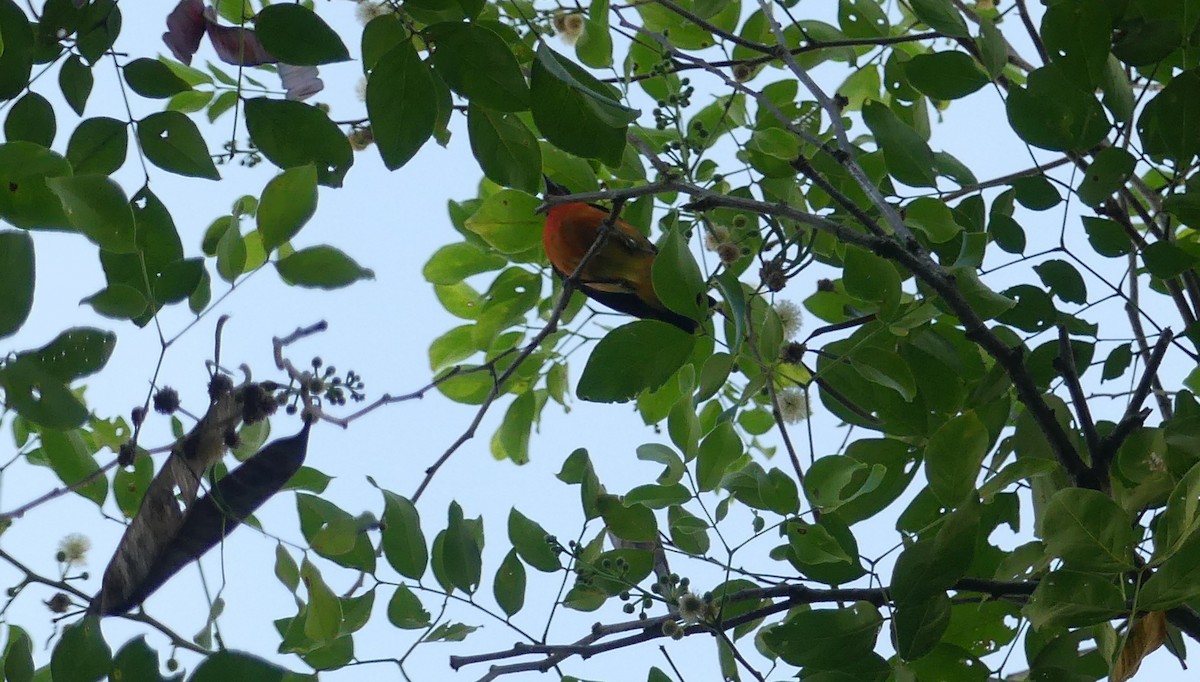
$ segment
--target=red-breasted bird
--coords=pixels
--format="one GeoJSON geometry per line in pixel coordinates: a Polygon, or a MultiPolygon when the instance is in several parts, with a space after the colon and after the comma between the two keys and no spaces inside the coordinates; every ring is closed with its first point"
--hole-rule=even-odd
{"type": "MultiPolygon", "coordinates": [[[[698,327],[697,321],[668,309],[659,298],[652,284],[652,268],[657,252],[656,246],[631,224],[618,218],[605,243],[586,264],[578,280],[577,288],[590,298],[614,310],[644,319],[654,319],[669,323],[692,334],[698,327]]],[[[580,201],[551,206],[547,211],[543,232],[543,242],[546,254],[556,274],[564,279],[574,273],[596,239],[604,222],[610,215],[610,210],[580,201]]],[[[547,195],[565,195],[571,192],[546,178],[547,195]]]]}

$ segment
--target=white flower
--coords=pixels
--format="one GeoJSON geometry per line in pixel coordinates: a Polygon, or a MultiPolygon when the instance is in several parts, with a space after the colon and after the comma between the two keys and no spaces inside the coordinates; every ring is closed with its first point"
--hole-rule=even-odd
{"type": "Polygon", "coordinates": [[[785,339],[791,339],[799,330],[802,324],[803,318],[802,310],[799,305],[791,301],[777,301],[774,306],[776,312],[780,319],[785,339]]]}
{"type": "Polygon", "coordinates": [[[703,598],[691,592],[686,592],[678,597],[677,602],[680,618],[687,623],[692,624],[701,621],[704,615],[707,605],[703,598]]]}
{"type": "Polygon", "coordinates": [[[704,236],[705,248],[711,251],[716,251],[720,245],[728,241],[730,236],[729,230],[725,227],[721,225],[714,225],[704,231],[704,236]]]}
{"type": "Polygon", "coordinates": [[[77,564],[86,564],[86,555],[90,548],[90,541],[86,536],[77,533],[73,533],[64,537],[59,543],[58,549],[64,563],[77,564]]]}
{"type": "Polygon", "coordinates": [[[379,2],[372,2],[368,0],[359,1],[356,10],[357,17],[361,24],[365,25],[375,18],[392,13],[392,9],[386,4],[379,2]]]}
{"type": "Polygon", "coordinates": [[[777,396],[779,411],[783,420],[788,423],[798,423],[808,418],[811,414],[807,398],[804,392],[796,388],[790,388],[778,391],[777,396]]]}

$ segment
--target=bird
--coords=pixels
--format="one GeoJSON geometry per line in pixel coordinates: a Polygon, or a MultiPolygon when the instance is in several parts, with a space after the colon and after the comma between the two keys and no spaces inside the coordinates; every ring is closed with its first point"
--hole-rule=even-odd
{"type": "MultiPolygon", "coordinates": [[[[658,320],[672,325],[690,334],[697,330],[699,321],[668,309],[658,297],[652,282],[652,267],[658,252],[657,247],[630,223],[616,217],[606,241],[585,265],[575,286],[591,299],[609,308],[638,318],[658,320]]],[[[543,245],[548,259],[555,273],[564,280],[574,273],[596,239],[604,222],[610,218],[610,211],[597,205],[581,202],[554,204],[547,209],[543,230],[543,245]]],[[[546,177],[547,195],[565,195],[571,192],[546,177]]]]}

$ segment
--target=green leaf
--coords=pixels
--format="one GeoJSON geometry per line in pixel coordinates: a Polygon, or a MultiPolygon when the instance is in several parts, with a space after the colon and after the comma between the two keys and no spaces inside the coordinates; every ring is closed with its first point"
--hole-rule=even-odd
{"type": "Polygon", "coordinates": [[[893,614],[893,624],[898,653],[904,660],[916,660],[930,652],[942,639],[951,621],[951,601],[945,593],[938,593],[928,599],[896,609],[893,614]]]}
{"type": "Polygon", "coordinates": [[[1082,219],[1089,243],[1096,252],[1103,256],[1112,258],[1124,256],[1132,250],[1132,245],[1129,237],[1120,224],[1114,221],[1106,219],[1084,216],[1082,219]]]}
{"type": "Polygon", "coordinates": [[[137,124],[138,138],[146,158],[160,168],[184,176],[218,180],[220,176],[210,155],[207,145],[195,123],[185,115],[176,111],[165,111],[149,115],[137,124]]]}
{"type": "Polygon", "coordinates": [[[511,617],[520,611],[524,604],[526,585],[526,573],[523,565],[518,558],[515,550],[510,550],[501,563],[497,571],[493,586],[493,593],[498,604],[505,614],[511,617]]]}
{"type": "Polygon", "coordinates": [[[472,275],[502,268],[508,263],[507,259],[485,251],[472,243],[462,242],[441,247],[430,258],[422,272],[427,282],[438,285],[453,285],[472,275]]]}
{"type": "Polygon", "coordinates": [[[497,111],[514,112],[529,108],[529,89],[517,61],[507,43],[496,33],[481,25],[473,23],[446,22],[433,25],[427,29],[432,37],[435,49],[432,56],[433,67],[450,88],[474,104],[497,111]]]}
{"type": "Polygon", "coordinates": [[[288,551],[284,547],[282,543],[278,543],[276,549],[276,559],[274,569],[275,574],[278,580],[292,592],[295,593],[300,583],[300,576],[299,567],[288,551]]]}
{"type": "Polygon", "coordinates": [[[366,104],[375,141],[385,165],[390,170],[396,170],[406,164],[432,135],[437,115],[437,94],[432,76],[427,65],[422,62],[411,43],[405,42],[395,46],[382,57],[369,75],[366,96],[366,104]]]}
{"type": "Polygon", "coordinates": [[[27,233],[5,230],[0,232],[0,293],[0,334],[0,339],[12,335],[22,326],[28,317],[32,307],[35,281],[35,257],[33,240],[27,233]]]}
{"type": "Polygon", "coordinates": [[[32,682],[34,675],[34,664],[32,656],[32,643],[28,634],[18,626],[10,625],[7,643],[4,654],[4,666],[3,671],[6,679],[10,682],[32,682]]]}
{"type": "Polygon", "coordinates": [[[697,486],[701,492],[714,490],[720,483],[728,467],[743,455],[743,445],[731,422],[727,421],[721,423],[708,434],[700,444],[697,460],[697,486]]]}
{"type": "Polygon", "coordinates": [[[293,238],[315,213],[318,199],[316,170],[311,164],[288,169],[268,182],[264,189],[256,215],[256,223],[263,240],[263,248],[271,252],[293,238]]]}
{"type": "MultiPolygon", "coordinates": [[[[942,517],[941,524],[933,538],[921,540],[904,551],[898,559],[894,570],[891,588],[896,604],[902,606],[920,601],[951,588],[971,567],[981,535],[981,505],[977,497],[972,495],[961,502],[958,509],[942,517]]],[[[917,498],[924,497],[936,505],[935,496],[922,491],[917,498]]]]}
{"type": "Polygon", "coordinates": [[[374,273],[369,269],[363,268],[343,252],[331,246],[317,246],[300,250],[276,261],[276,268],[282,278],[292,284],[311,288],[334,289],[344,287],[363,279],[374,279],[374,273]]]}
{"type": "Polygon", "coordinates": [[[1022,480],[1031,480],[1035,478],[1060,472],[1060,466],[1056,461],[1038,457],[1021,457],[1010,463],[993,476],[989,477],[980,490],[980,496],[985,502],[989,502],[999,493],[1010,485],[1022,480]]]}
{"type": "Polygon", "coordinates": [[[1135,539],[1132,523],[1128,513],[1109,497],[1097,491],[1077,488],[1069,488],[1056,492],[1044,510],[1042,526],[1043,538],[1051,555],[1060,558],[1068,568],[1085,571],[1112,573],[1132,569],[1132,549],[1135,539]]]}
{"type": "Polygon", "coordinates": [[[0,4],[0,33],[3,37],[0,52],[0,100],[14,99],[26,89],[29,82],[34,56],[34,36],[29,19],[23,10],[12,0],[3,0],[0,4]]]}
{"type": "Polygon", "coordinates": [[[237,91],[223,91],[214,99],[210,105],[206,115],[210,123],[214,122],[223,114],[231,109],[239,102],[237,91]]]}
{"type": "Polygon", "coordinates": [[[399,629],[422,629],[428,627],[431,623],[431,616],[424,608],[418,597],[406,585],[398,585],[387,607],[387,615],[390,622],[399,629]]]}
{"type": "Polygon", "coordinates": [[[247,252],[245,241],[236,225],[226,230],[218,242],[216,252],[217,260],[216,264],[218,273],[225,281],[232,283],[245,271],[247,252]]]}
{"type": "MultiPolygon", "coordinates": [[[[56,124],[53,106],[42,96],[31,90],[13,104],[4,123],[4,134],[8,141],[26,141],[46,147],[52,146],[56,131],[56,124]]],[[[2,59],[2,51],[0,51],[0,59],[2,59]]]]}
{"type": "Polygon", "coordinates": [[[1142,140],[1145,154],[1169,158],[1183,164],[1200,151],[1200,125],[1195,117],[1200,110],[1200,75],[1194,69],[1183,72],[1171,79],[1164,89],[1154,96],[1146,105],[1137,122],[1137,128],[1142,140]]]}
{"type": "Polygon", "coordinates": [[[1083,304],[1088,303],[1087,290],[1084,280],[1075,267],[1065,261],[1057,259],[1052,259],[1033,267],[1042,281],[1053,294],[1065,302],[1083,304]]]}
{"type": "Polygon", "coordinates": [[[109,175],[117,171],[125,162],[128,143],[128,135],[125,123],[108,117],[97,117],[84,120],[73,131],[67,146],[66,158],[71,164],[77,174],[86,174],[109,175]]]}
{"type": "Polygon", "coordinates": [[[468,635],[479,629],[480,626],[471,626],[460,623],[448,623],[444,622],[436,627],[428,634],[423,637],[421,641],[426,642],[435,642],[439,641],[456,642],[465,640],[468,635]]]}
{"type": "Polygon", "coordinates": [[[449,510],[449,522],[444,536],[443,563],[449,579],[453,586],[469,594],[473,593],[479,585],[482,565],[481,557],[482,547],[482,537],[477,535],[477,527],[481,528],[479,520],[468,520],[464,518],[462,508],[455,502],[451,502],[449,510]]]}
{"type": "Polygon", "coordinates": [[[1026,88],[1014,87],[1010,89],[1006,105],[1008,118],[1013,129],[1023,140],[1037,147],[1054,151],[1084,151],[1099,143],[1108,132],[1110,126],[1103,109],[1090,89],[1083,89],[1056,65],[1052,64],[1029,73],[1026,88]]]}
{"type": "Polygon", "coordinates": [[[1155,549],[1153,560],[1158,562],[1172,555],[1200,526],[1200,463],[1193,466],[1178,482],[1167,498],[1165,512],[1158,518],[1154,533],[1155,549]]]}
{"type": "Polygon", "coordinates": [[[893,352],[880,348],[871,348],[855,354],[851,358],[851,364],[856,372],[871,383],[894,390],[906,402],[911,402],[917,395],[917,385],[911,369],[901,356],[893,352]]]}
{"type": "Polygon", "coordinates": [[[322,556],[331,557],[345,555],[354,549],[359,533],[359,521],[354,518],[343,518],[333,520],[318,530],[312,537],[310,541],[311,548],[322,556]]]}
{"type": "Polygon", "coordinates": [[[1055,185],[1042,174],[1015,179],[1012,183],[1015,198],[1021,205],[1031,210],[1038,211],[1048,210],[1061,202],[1061,197],[1055,185]]]}
{"type": "Polygon", "coordinates": [[[49,668],[52,679],[67,682],[97,682],[110,673],[112,664],[112,653],[101,632],[100,621],[97,616],[88,616],[63,628],[62,634],[55,646],[51,656],[49,668]]]}
{"type": "Polygon", "coordinates": [[[844,271],[843,280],[847,294],[856,298],[879,304],[881,310],[885,316],[889,316],[898,306],[901,294],[901,279],[895,267],[885,259],[861,248],[847,246],[844,258],[844,271]]]}
{"type": "MultiPolygon", "coordinates": [[[[317,170],[319,184],[331,187],[341,187],[344,176],[353,163],[353,153],[345,134],[321,109],[300,102],[259,97],[247,100],[244,106],[247,129],[253,142],[266,158],[280,168],[290,168],[312,164],[317,170]]],[[[372,127],[378,139],[379,129],[372,127]]]]}
{"type": "Polygon", "coordinates": [[[977,91],[991,81],[988,75],[981,70],[975,60],[967,53],[955,51],[949,51],[916,55],[903,66],[912,86],[922,93],[934,99],[943,100],[959,99],[977,91]]]}
{"type": "Polygon", "coordinates": [[[867,465],[851,457],[836,455],[830,455],[817,459],[806,473],[804,481],[805,494],[810,503],[824,512],[833,512],[845,504],[863,495],[869,494],[879,487],[885,478],[887,468],[879,464],[867,465]]]}
{"type": "MultiPolygon", "coordinates": [[[[74,327],[61,332],[54,340],[35,351],[21,354],[21,357],[28,357],[36,361],[41,369],[57,379],[67,383],[94,373],[103,368],[111,355],[116,343],[116,337],[114,333],[86,327],[74,327]]],[[[0,233],[0,245],[3,245],[2,237],[6,233],[0,233]]]]}
{"type": "Polygon", "coordinates": [[[1132,360],[1132,353],[1131,344],[1127,343],[1120,345],[1113,349],[1105,359],[1102,370],[1102,382],[1120,377],[1129,366],[1132,360]]]}
{"type": "Polygon", "coordinates": [[[613,66],[613,48],[608,16],[609,12],[609,0],[592,0],[589,8],[588,17],[585,21],[583,32],[575,43],[576,55],[583,64],[594,69],[603,69],[613,66]]]}
{"type": "Polygon", "coordinates": [[[79,426],[87,418],[88,410],[63,382],[44,370],[36,359],[24,355],[0,368],[0,382],[5,387],[5,402],[23,418],[49,429],[70,429],[79,426]]]}
{"type": "Polygon", "coordinates": [[[911,4],[913,11],[920,20],[939,33],[949,37],[960,38],[969,38],[969,33],[965,21],[949,0],[912,0],[911,4]]]}
{"type": "Polygon", "coordinates": [[[1101,205],[1114,193],[1121,189],[1134,170],[1136,160],[1128,151],[1117,147],[1109,147],[1098,152],[1086,171],[1077,190],[1078,196],[1084,204],[1094,207],[1101,205]]]}
{"type": "Polygon", "coordinates": [[[980,317],[985,320],[993,318],[1001,314],[1015,305],[1015,301],[994,291],[986,286],[979,278],[977,270],[972,267],[954,267],[949,269],[953,275],[955,285],[959,292],[980,317]]]}
{"type": "Polygon", "coordinates": [[[637,486],[624,495],[624,501],[627,505],[638,504],[654,509],[661,509],[685,503],[693,497],[691,493],[683,484],[675,483],[670,485],[648,484],[637,486]]]}
{"type": "Polygon", "coordinates": [[[539,47],[531,71],[531,108],[535,124],[548,141],[564,151],[586,158],[598,159],[613,167],[619,166],[626,143],[625,132],[629,123],[636,119],[638,112],[619,103],[609,89],[572,62],[557,55],[543,42],[539,47]]]}
{"type": "Polygon", "coordinates": [[[154,472],[153,464],[150,457],[139,454],[134,461],[132,470],[122,467],[118,468],[113,479],[113,489],[114,499],[118,507],[126,518],[133,518],[139,509],[146,490],[153,478],[154,472]]]}
{"type": "Polygon", "coordinates": [[[1138,597],[1137,606],[1138,610],[1164,610],[1173,608],[1200,595],[1200,534],[1194,532],[1180,547],[1176,552],[1166,559],[1150,579],[1146,581],[1138,597]]]}
{"type": "Polygon", "coordinates": [[[128,201],[119,185],[109,177],[98,175],[81,175],[47,179],[47,185],[60,199],[65,213],[74,227],[103,249],[115,253],[132,253],[136,251],[135,222],[128,201]]]}
{"type": "Polygon", "coordinates": [[[1141,255],[1148,271],[1156,277],[1167,279],[1177,276],[1195,265],[1196,257],[1173,243],[1166,241],[1156,241],[1143,248],[1141,255]]]}
{"type": "Polygon", "coordinates": [[[214,98],[215,91],[203,90],[193,90],[182,92],[172,96],[167,103],[166,110],[184,114],[196,113],[208,107],[214,98]]]}
{"type": "Polygon", "coordinates": [[[1002,73],[1008,62],[1008,45],[1001,32],[992,21],[984,19],[980,23],[979,37],[975,40],[981,56],[981,62],[990,77],[994,79],[1002,73]]]}
{"type": "Polygon", "coordinates": [[[98,475],[101,470],[94,458],[94,446],[90,447],[79,430],[63,431],[45,430],[40,432],[41,450],[51,468],[63,483],[73,488],[73,491],[99,505],[105,501],[108,491],[108,482],[106,478],[98,475]]]}
{"type": "Polygon", "coordinates": [[[708,534],[709,524],[680,506],[673,506],[668,509],[668,521],[671,540],[676,547],[682,551],[697,555],[704,555],[709,551],[710,541],[708,534]]]}
{"type": "Polygon", "coordinates": [[[191,85],[177,75],[161,61],[147,58],[138,58],[124,65],[122,69],[127,83],[133,91],[144,97],[158,99],[167,98],[180,92],[191,90],[191,85]]]}
{"type": "Polygon", "coordinates": [[[529,441],[536,408],[536,400],[533,392],[523,392],[511,403],[499,427],[494,434],[491,443],[492,456],[499,460],[507,459],[516,464],[526,464],[529,460],[529,441]]]}
{"type": "Polygon", "coordinates": [[[223,649],[203,659],[196,667],[187,682],[227,682],[231,680],[254,680],[258,682],[283,682],[290,673],[285,669],[267,661],[246,653],[223,649]]]}
{"type": "Polygon", "coordinates": [[[671,230],[663,241],[652,265],[652,281],[655,292],[666,307],[674,311],[694,319],[701,318],[707,310],[707,305],[701,306],[705,284],[703,275],[685,240],[678,230],[671,230]]]}
{"type": "Polygon", "coordinates": [[[1090,86],[1099,86],[1103,81],[1113,37],[1113,24],[1108,12],[1098,11],[1087,2],[1061,2],[1048,7],[1042,18],[1041,33],[1045,48],[1052,61],[1057,64],[1076,82],[1090,86]]]}
{"type": "Polygon", "coordinates": [[[508,518],[508,536],[520,558],[532,567],[543,572],[555,572],[561,569],[561,560],[548,540],[551,536],[541,525],[525,516],[513,507],[508,518]]]}
{"type": "Polygon", "coordinates": [[[804,667],[812,666],[818,669],[839,669],[848,661],[871,655],[883,621],[877,609],[867,602],[858,602],[852,606],[835,609],[815,609],[798,612],[782,623],[765,629],[760,637],[766,647],[789,664],[804,667]]]}
{"type": "Polygon", "coordinates": [[[59,84],[64,97],[69,105],[81,117],[93,87],[94,80],[90,68],[84,64],[78,56],[72,54],[63,64],[59,73],[59,84]]]}
{"type": "Polygon", "coordinates": [[[428,563],[428,551],[425,538],[421,529],[419,514],[414,504],[406,498],[387,491],[382,491],[385,499],[384,523],[382,543],[384,553],[390,565],[400,574],[418,581],[425,573],[428,563]]]}
{"type": "Polygon", "coordinates": [[[10,142],[0,145],[0,187],[6,187],[8,191],[0,192],[0,217],[17,227],[25,229],[73,229],[63,210],[62,202],[47,186],[46,181],[52,178],[72,175],[71,165],[61,156],[43,147],[27,142],[10,142]]]}
{"type": "Polygon", "coordinates": [[[268,53],[283,63],[300,66],[312,66],[350,60],[349,52],[337,33],[311,9],[302,5],[287,3],[276,3],[264,7],[255,17],[255,33],[268,53]]]}
{"type": "Polygon", "coordinates": [[[511,187],[532,194],[537,193],[541,188],[542,162],[540,148],[536,138],[519,117],[512,113],[496,111],[471,103],[468,107],[468,129],[472,151],[486,177],[499,185],[511,187]]]}
{"type": "Polygon", "coordinates": [[[505,189],[488,196],[479,207],[463,224],[467,229],[483,238],[487,243],[502,254],[518,254],[541,248],[542,218],[534,212],[541,203],[538,199],[522,191],[505,189]]]}
{"type": "Polygon", "coordinates": [[[603,495],[598,498],[598,508],[607,527],[612,534],[621,539],[633,542],[650,542],[657,539],[657,524],[652,510],[642,505],[626,506],[618,497],[611,495],[603,495]]]}
{"type": "Polygon", "coordinates": [[[342,618],[341,602],[324,581],[318,569],[306,558],[301,565],[300,574],[308,593],[308,601],[304,625],[304,633],[307,638],[318,643],[328,643],[339,637],[342,618]]]}
{"type": "Polygon", "coordinates": [[[577,388],[577,395],[580,399],[592,402],[622,402],[632,399],[644,390],[653,390],[664,384],[690,357],[695,343],[695,337],[669,324],[653,320],[638,320],[611,331],[598,343],[588,359],[577,388]]]}
{"type": "Polygon", "coordinates": [[[1095,574],[1066,570],[1056,570],[1040,579],[1037,587],[1022,610],[1023,614],[1038,631],[1047,627],[1081,627],[1103,623],[1127,611],[1121,589],[1110,579],[1095,574]]]}
{"type": "Polygon", "coordinates": [[[824,526],[794,520],[785,527],[790,547],[800,563],[807,565],[830,564],[851,564],[854,559],[845,551],[834,537],[824,526]]]}
{"type": "Polygon", "coordinates": [[[904,220],[906,225],[925,234],[932,242],[939,244],[949,241],[961,233],[964,229],[955,221],[953,211],[943,202],[932,197],[922,197],[914,200],[905,207],[904,214],[904,220]]]}
{"type": "Polygon", "coordinates": [[[1200,193],[1188,191],[1182,194],[1173,194],[1164,198],[1163,202],[1163,209],[1177,218],[1184,224],[1192,228],[1200,227],[1200,193]]]}
{"type": "Polygon", "coordinates": [[[968,411],[944,423],[930,437],[925,452],[925,464],[930,490],[945,506],[956,507],[974,488],[974,481],[988,449],[989,441],[987,429],[974,411],[968,411]]]}
{"type": "Polygon", "coordinates": [[[874,135],[884,157],[889,173],[900,182],[913,187],[936,187],[935,159],[932,152],[923,138],[914,130],[900,119],[884,104],[873,101],[864,105],[862,112],[863,119],[874,135]]]}

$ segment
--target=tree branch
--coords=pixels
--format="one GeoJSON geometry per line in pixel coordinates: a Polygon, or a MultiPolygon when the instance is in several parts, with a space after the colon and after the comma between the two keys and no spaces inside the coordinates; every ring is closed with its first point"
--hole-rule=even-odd
{"type": "Polygon", "coordinates": [[[1174,336],[1170,329],[1164,329],[1156,343],[1145,366],[1141,379],[1132,396],[1121,420],[1102,442],[1098,454],[1093,463],[1093,470],[1102,481],[1106,481],[1109,468],[1123,442],[1143,423],[1150,413],[1149,408],[1143,409],[1144,404],[1150,393],[1157,376],[1158,371],[1174,336]]]}
{"type": "Polygon", "coordinates": [[[1053,366],[1062,376],[1070,394],[1094,467],[1101,452],[1101,443],[1097,434],[1092,416],[1079,377],[1074,360],[1073,349],[1070,340],[1070,335],[1064,324],[1060,324],[1058,328],[1059,336],[1059,355],[1053,362],[1053,366]]]}

